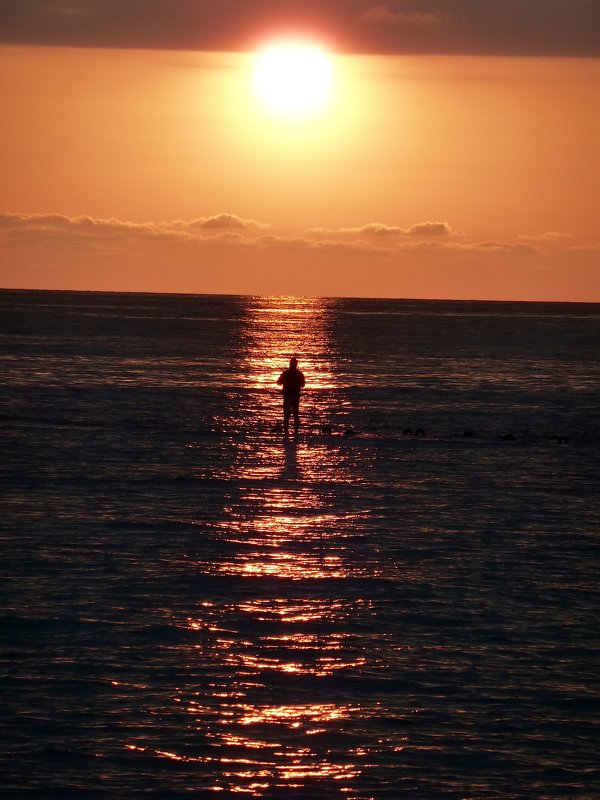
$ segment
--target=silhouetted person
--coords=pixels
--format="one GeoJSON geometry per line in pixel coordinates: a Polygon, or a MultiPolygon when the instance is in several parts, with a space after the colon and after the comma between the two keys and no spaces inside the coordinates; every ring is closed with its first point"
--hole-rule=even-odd
{"type": "Polygon", "coordinates": [[[277,384],[282,385],[283,392],[284,430],[288,433],[290,416],[293,412],[294,422],[294,431],[297,432],[300,424],[299,415],[299,408],[300,394],[302,389],[305,385],[305,378],[303,374],[297,367],[297,359],[292,356],[288,369],[284,370],[277,380],[277,384]]]}

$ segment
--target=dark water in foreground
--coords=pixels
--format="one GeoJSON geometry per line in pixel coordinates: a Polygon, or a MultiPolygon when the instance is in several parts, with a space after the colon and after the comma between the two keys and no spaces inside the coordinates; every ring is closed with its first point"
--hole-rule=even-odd
{"type": "Polygon", "coordinates": [[[154,296],[2,292],[0,296],[0,409],[2,518],[0,669],[4,687],[0,759],[3,798],[197,798],[230,797],[373,800],[388,798],[573,798],[591,800],[600,797],[597,724],[600,711],[598,599],[598,500],[600,307],[581,305],[154,296]],[[280,397],[272,382],[295,352],[307,377],[302,434],[295,440],[272,431],[280,417],[280,397]],[[420,427],[426,436],[403,435],[420,427]]]}

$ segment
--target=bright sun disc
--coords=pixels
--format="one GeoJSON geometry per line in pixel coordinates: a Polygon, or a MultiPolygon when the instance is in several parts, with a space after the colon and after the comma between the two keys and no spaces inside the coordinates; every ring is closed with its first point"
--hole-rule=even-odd
{"type": "Polygon", "coordinates": [[[271,47],[258,55],[254,72],[254,85],[260,97],[270,110],[284,117],[303,117],[320,110],[330,94],[333,79],[331,62],[326,53],[314,47],[297,45],[283,45],[271,47]]]}

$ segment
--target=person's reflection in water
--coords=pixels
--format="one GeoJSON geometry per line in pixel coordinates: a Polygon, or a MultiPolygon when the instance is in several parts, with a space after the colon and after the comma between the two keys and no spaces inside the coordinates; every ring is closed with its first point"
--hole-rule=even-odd
{"type": "Polygon", "coordinates": [[[300,425],[299,412],[300,393],[305,384],[305,379],[304,375],[297,367],[297,359],[292,357],[289,364],[289,368],[283,371],[277,380],[277,384],[282,385],[283,393],[284,431],[288,434],[290,417],[293,413],[294,421],[294,430],[297,434],[300,425]]]}
{"type": "Polygon", "coordinates": [[[291,440],[286,440],[284,448],[284,461],[281,476],[285,481],[302,481],[302,475],[298,461],[298,443],[296,439],[291,440]]]}

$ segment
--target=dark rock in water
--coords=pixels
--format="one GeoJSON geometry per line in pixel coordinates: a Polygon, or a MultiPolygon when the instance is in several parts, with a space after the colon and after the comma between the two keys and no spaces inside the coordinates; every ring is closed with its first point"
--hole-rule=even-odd
{"type": "Polygon", "coordinates": [[[503,441],[515,441],[515,436],[511,433],[506,433],[502,438],[503,441]]]}
{"type": "Polygon", "coordinates": [[[402,434],[405,436],[412,436],[413,434],[413,433],[412,429],[408,428],[404,428],[406,429],[403,429],[402,434]]]}
{"type": "Polygon", "coordinates": [[[569,444],[569,437],[565,435],[560,435],[556,437],[557,441],[557,443],[562,444],[569,444]]]}
{"type": "Polygon", "coordinates": [[[280,423],[278,423],[272,428],[272,432],[277,433],[282,433],[284,429],[282,424],[280,423]]]}
{"type": "Polygon", "coordinates": [[[414,434],[415,437],[422,438],[426,436],[425,430],[421,428],[417,428],[414,434]]]}
{"type": "Polygon", "coordinates": [[[462,436],[468,438],[473,437],[476,435],[474,431],[470,429],[466,429],[463,433],[462,436]]]}
{"type": "Polygon", "coordinates": [[[333,431],[331,426],[327,425],[324,425],[321,430],[322,434],[327,435],[332,435],[333,431]]]}
{"type": "Polygon", "coordinates": [[[355,435],[355,430],[352,428],[347,428],[344,432],[344,436],[347,437],[355,435]]]}

